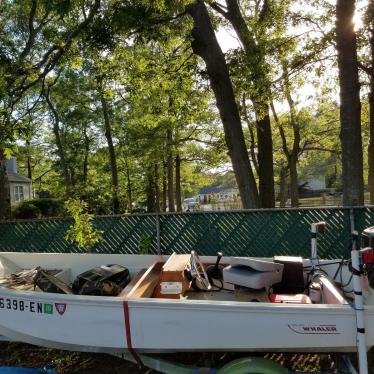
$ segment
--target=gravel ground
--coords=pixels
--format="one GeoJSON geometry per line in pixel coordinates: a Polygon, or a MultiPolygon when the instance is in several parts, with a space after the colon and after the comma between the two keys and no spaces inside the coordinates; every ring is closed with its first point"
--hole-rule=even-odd
{"type": "MultiPolygon", "coordinates": [[[[77,373],[82,374],[88,373],[107,374],[125,373],[134,374],[139,374],[152,373],[149,369],[141,370],[135,365],[115,357],[109,355],[72,352],[48,349],[41,347],[18,343],[12,343],[0,342],[0,365],[8,366],[29,367],[38,368],[42,367],[47,363],[52,363],[55,367],[57,372],[63,374],[77,373]]],[[[334,363],[330,355],[302,354],[272,354],[268,353],[265,357],[285,366],[292,370],[307,371],[325,371],[336,372],[334,363]]],[[[175,355],[166,355],[165,359],[191,365],[209,366],[213,355],[206,354],[177,354],[175,355]]],[[[214,357],[216,361],[227,362],[239,357],[231,353],[229,354],[216,354],[214,357]]],[[[369,367],[372,374],[374,374],[374,350],[369,355],[369,367]]]]}

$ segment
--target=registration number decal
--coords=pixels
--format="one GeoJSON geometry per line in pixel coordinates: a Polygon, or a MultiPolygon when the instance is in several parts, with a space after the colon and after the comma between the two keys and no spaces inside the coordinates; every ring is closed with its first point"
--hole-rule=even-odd
{"type": "MultiPolygon", "coordinates": [[[[16,299],[6,298],[0,298],[0,310],[2,309],[15,311],[35,313],[39,314],[52,315],[54,311],[54,307],[52,303],[46,303],[16,299]]],[[[66,310],[66,304],[65,307],[66,310]]]]}

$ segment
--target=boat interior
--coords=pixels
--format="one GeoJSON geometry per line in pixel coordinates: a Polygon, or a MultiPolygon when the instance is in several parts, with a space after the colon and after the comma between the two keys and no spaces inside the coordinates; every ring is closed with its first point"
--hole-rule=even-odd
{"type": "MultiPolygon", "coordinates": [[[[180,254],[174,253],[168,257],[155,257],[150,265],[129,269],[120,265],[104,265],[87,270],[80,274],[72,274],[69,268],[63,269],[52,269],[38,266],[30,269],[20,267],[4,256],[0,256],[0,286],[15,290],[101,296],[115,296],[128,299],[145,298],[188,300],[231,301],[293,304],[327,304],[344,305],[349,303],[349,298],[341,289],[338,282],[329,277],[323,266],[306,265],[305,261],[300,257],[279,256],[271,259],[263,259],[232,257],[223,257],[221,253],[214,257],[200,259],[197,252],[193,251],[189,254],[180,254]]],[[[343,271],[343,266],[335,264],[336,274],[343,271]]]]}
{"type": "Polygon", "coordinates": [[[190,255],[184,255],[172,254],[165,263],[155,262],[150,267],[139,272],[123,290],[119,296],[131,298],[145,297],[175,299],[200,300],[210,300],[252,302],[265,302],[297,304],[347,304],[348,302],[336,286],[325,274],[316,272],[312,282],[306,278],[301,257],[276,257],[271,261],[246,258],[230,258],[230,263],[220,263],[220,254],[215,263],[202,263],[194,252],[190,255]],[[309,293],[313,294],[312,299],[309,293]]]}

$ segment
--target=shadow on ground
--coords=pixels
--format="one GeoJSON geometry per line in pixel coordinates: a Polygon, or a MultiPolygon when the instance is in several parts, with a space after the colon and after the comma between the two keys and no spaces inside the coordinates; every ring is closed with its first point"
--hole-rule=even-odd
{"type": "MultiPolygon", "coordinates": [[[[57,372],[63,374],[77,373],[82,374],[90,373],[101,374],[143,374],[152,372],[148,369],[141,370],[136,365],[115,357],[109,355],[93,353],[70,352],[66,351],[49,349],[41,347],[18,343],[10,343],[2,342],[0,345],[0,365],[39,368],[48,363],[52,363],[55,367],[57,372]]],[[[294,371],[307,371],[314,372],[319,371],[332,372],[336,372],[334,362],[329,355],[305,354],[294,354],[268,353],[265,357],[285,366],[294,371]]],[[[214,357],[215,362],[228,362],[238,357],[238,355],[231,353],[226,354],[222,353],[213,355],[207,354],[179,354],[162,356],[168,360],[189,365],[195,365],[208,366],[214,357]]],[[[369,363],[370,373],[374,374],[374,348],[369,354],[369,363]]]]}

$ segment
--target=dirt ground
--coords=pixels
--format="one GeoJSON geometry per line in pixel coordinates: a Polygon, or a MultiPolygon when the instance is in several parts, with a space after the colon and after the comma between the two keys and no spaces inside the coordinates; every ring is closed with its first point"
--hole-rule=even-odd
{"type": "MultiPolygon", "coordinates": [[[[108,374],[124,373],[133,374],[156,373],[148,369],[141,370],[135,365],[118,358],[109,355],[101,354],[70,352],[59,350],[54,350],[25,344],[0,342],[0,366],[10,366],[40,368],[49,363],[53,364],[57,372],[63,374],[78,373],[83,374],[87,373],[108,374]]],[[[336,367],[330,355],[302,354],[268,354],[264,356],[293,370],[308,371],[314,372],[319,371],[327,371],[336,372],[336,367]]],[[[214,356],[207,354],[179,354],[177,355],[167,355],[165,359],[186,364],[208,366],[214,356]]],[[[216,362],[227,362],[236,358],[236,354],[215,354],[214,358],[216,362]]],[[[369,365],[372,374],[374,374],[374,350],[369,354],[369,365]]]]}
{"type": "Polygon", "coordinates": [[[40,368],[49,363],[53,364],[57,372],[62,374],[75,373],[93,373],[112,374],[121,373],[142,374],[146,371],[139,371],[137,366],[115,357],[109,355],[99,354],[94,354],[71,352],[59,350],[54,350],[25,344],[15,343],[8,343],[2,342],[0,345],[0,365],[7,366],[27,367],[34,368],[40,368]]]}

